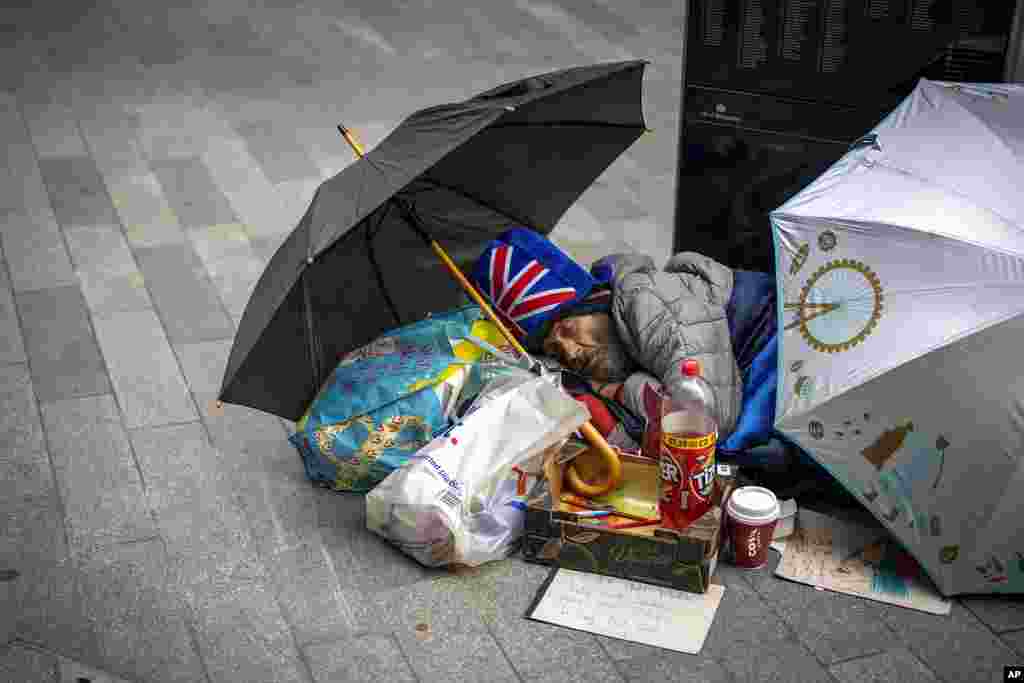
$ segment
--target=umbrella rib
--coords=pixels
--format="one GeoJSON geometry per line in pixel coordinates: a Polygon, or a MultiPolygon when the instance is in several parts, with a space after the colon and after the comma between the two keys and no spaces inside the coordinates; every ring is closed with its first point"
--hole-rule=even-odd
{"type": "Polygon", "coordinates": [[[307,339],[309,346],[312,370],[314,378],[314,393],[318,390],[321,384],[320,348],[314,327],[312,307],[312,300],[310,292],[310,267],[306,268],[300,277],[302,281],[306,323],[307,329],[307,339]]]}
{"type": "Polygon", "coordinates": [[[470,200],[500,215],[525,227],[536,229],[533,223],[521,217],[512,215],[489,202],[478,197],[460,188],[443,183],[424,176],[416,180],[429,184],[434,187],[448,191],[470,200]]]}
{"type": "Polygon", "coordinates": [[[375,249],[373,241],[391,207],[391,203],[387,203],[384,208],[376,224],[372,229],[367,225],[365,236],[369,259],[382,294],[388,306],[397,325],[401,326],[402,322],[396,307],[385,285],[383,274],[376,256],[375,249]]]}

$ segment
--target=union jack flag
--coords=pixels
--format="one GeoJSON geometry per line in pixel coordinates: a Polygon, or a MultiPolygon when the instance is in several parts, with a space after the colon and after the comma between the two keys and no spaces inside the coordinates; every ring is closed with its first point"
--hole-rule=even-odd
{"type": "Polygon", "coordinates": [[[541,315],[577,298],[577,289],[568,286],[559,278],[551,274],[551,270],[522,250],[517,250],[511,245],[503,244],[491,250],[485,278],[480,279],[487,295],[505,324],[510,325],[515,332],[524,336],[541,324],[545,318],[541,315]]]}

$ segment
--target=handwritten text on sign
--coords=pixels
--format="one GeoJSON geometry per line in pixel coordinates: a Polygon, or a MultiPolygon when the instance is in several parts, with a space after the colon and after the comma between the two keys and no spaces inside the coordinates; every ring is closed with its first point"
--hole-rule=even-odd
{"type": "Polygon", "coordinates": [[[601,575],[559,569],[531,615],[533,619],[599,634],[691,654],[699,653],[712,623],[724,590],[722,586],[713,583],[706,594],[697,594],[601,575]]]}

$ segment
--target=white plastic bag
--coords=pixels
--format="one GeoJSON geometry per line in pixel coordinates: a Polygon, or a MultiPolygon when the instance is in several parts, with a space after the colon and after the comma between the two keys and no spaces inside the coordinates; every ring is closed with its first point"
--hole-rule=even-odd
{"type": "Polygon", "coordinates": [[[437,437],[367,494],[367,526],[428,567],[459,563],[474,566],[506,557],[523,532],[524,506],[516,486],[518,477],[513,468],[522,468],[549,448],[558,446],[590,417],[586,407],[560,389],[557,375],[540,377],[521,369],[498,377],[487,384],[463,419],[446,433],[437,437]]]}

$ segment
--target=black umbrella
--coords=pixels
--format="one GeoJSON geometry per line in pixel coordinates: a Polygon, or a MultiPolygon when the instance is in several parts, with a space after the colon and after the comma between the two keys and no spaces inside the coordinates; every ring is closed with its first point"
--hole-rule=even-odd
{"type": "Polygon", "coordinates": [[[424,109],[407,118],[373,150],[321,185],[298,226],[275,253],[254,289],[240,323],[228,361],[218,400],[247,406],[298,421],[342,356],[396,327],[465,303],[467,281],[451,277],[477,260],[487,242],[512,226],[525,226],[545,235],[594,180],[646,130],[642,110],[643,60],[563,70],[503,85],[463,102],[424,109]]]}

